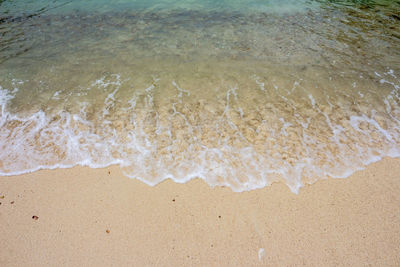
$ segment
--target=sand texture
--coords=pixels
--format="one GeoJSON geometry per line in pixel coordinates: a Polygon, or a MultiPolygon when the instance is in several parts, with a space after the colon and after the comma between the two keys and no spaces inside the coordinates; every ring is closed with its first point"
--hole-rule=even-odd
{"type": "Polygon", "coordinates": [[[335,179],[323,180],[302,189],[299,195],[294,195],[282,182],[263,189],[241,193],[234,193],[228,188],[211,188],[201,180],[195,180],[185,184],[177,184],[168,180],[152,188],[138,181],[126,178],[117,167],[102,169],[78,168],[38,172],[14,177],[0,177],[0,266],[110,266],[145,265],[168,266],[222,266],[277,266],[335,266],[339,265],[354,266],[400,266],[400,159],[385,159],[345,179],[335,179]]]}

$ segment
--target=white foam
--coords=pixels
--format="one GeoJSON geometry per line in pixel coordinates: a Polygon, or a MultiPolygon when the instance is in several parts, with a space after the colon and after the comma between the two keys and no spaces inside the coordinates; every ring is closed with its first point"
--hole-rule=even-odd
{"type": "MultiPolygon", "coordinates": [[[[384,85],[391,85],[394,89],[381,101],[387,114],[383,118],[377,110],[367,114],[352,115],[342,124],[329,112],[339,105],[332,101],[325,107],[315,99],[311,93],[305,95],[305,103],[313,106],[310,117],[306,117],[289,96],[281,95],[276,99],[284,103],[284,111],[295,115],[282,117],[285,113],[274,113],[262,116],[262,106],[250,110],[242,105],[241,90],[238,86],[227,87],[220,115],[207,115],[204,121],[193,121],[193,113],[183,99],[191,93],[173,81],[169,83],[178,91],[167,113],[155,106],[154,95],[158,90],[159,79],[154,79],[153,83],[143,89],[143,95],[136,93],[128,97],[119,119],[110,109],[118,109],[122,102],[118,95],[124,82],[119,75],[111,75],[111,79],[103,77],[91,84],[91,89],[100,88],[105,94],[100,119],[101,125],[87,119],[90,102],[79,102],[77,113],[62,111],[50,115],[42,111],[35,112],[27,116],[10,113],[7,108],[17,93],[17,87],[11,90],[0,87],[0,175],[17,175],[42,169],[69,168],[77,165],[98,168],[119,164],[126,175],[153,186],[166,179],[171,179],[181,184],[195,178],[201,178],[212,186],[228,186],[234,191],[245,191],[264,187],[281,178],[295,194],[304,186],[304,178],[312,178],[306,182],[325,177],[343,178],[386,156],[400,157],[399,139],[400,125],[397,116],[398,85],[392,81],[385,81],[384,85]],[[122,132],[113,126],[120,120],[122,132]],[[254,130],[247,122],[258,121],[254,130]],[[322,125],[324,129],[318,129],[315,125],[322,125]],[[325,135],[319,136],[318,130],[325,135]],[[318,116],[318,122],[313,118],[318,116]],[[265,136],[262,140],[256,139],[265,136]]],[[[266,83],[257,77],[255,84],[263,87],[266,83]]],[[[207,109],[198,109],[198,115],[207,114],[207,109]]],[[[260,88],[259,93],[269,95],[265,87],[260,88]]]]}

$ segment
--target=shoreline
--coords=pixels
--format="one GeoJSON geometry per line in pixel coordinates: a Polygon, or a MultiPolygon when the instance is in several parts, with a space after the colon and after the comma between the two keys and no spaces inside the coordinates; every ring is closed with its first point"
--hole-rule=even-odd
{"type": "Polygon", "coordinates": [[[76,167],[69,169],[43,170],[23,175],[0,177],[0,247],[0,266],[67,265],[161,265],[322,265],[400,265],[400,215],[397,211],[400,204],[400,158],[385,158],[344,179],[326,179],[303,187],[297,196],[282,182],[260,189],[238,193],[232,192],[229,188],[211,187],[198,178],[182,185],[168,180],[152,187],[123,175],[118,165],[102,169],[91,169],[87,167],[76,167]]]}

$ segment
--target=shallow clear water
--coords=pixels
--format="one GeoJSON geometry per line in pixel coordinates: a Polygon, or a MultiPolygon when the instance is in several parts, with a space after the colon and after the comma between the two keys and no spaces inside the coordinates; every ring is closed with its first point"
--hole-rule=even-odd
{"type": "Polygon", "coordinates": [[[45,168],[70,167],[76,165],[98,167],[119,164],[126,175],[153,185],[170,178],[177,182],[185,182],[198,176],[211,185],[229,186],[234,192],[265,187],[275,181],[284,181],[295,193],[302,185],[327,177],[344,177],[385,156],[398,157],[400,153],[400,1],[291,1],[232,0],[208,1],[146,0],[34,1],[6,1],[0,1],[0,175],[13,175],[45,168]]]}

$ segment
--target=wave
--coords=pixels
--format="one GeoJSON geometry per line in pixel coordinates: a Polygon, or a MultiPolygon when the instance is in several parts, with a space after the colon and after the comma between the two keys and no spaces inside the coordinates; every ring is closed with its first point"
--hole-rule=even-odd
{"type": "Polygon", "coordinates": [[[175,80],[157,78],[139,90],[124,91],[124,86],[130,86],[129,78],[123,79],[120,74],[110,74],[92,82],[89,87],[72,95],[71,91],[59,91],[53,92],[47,105],[57,107],[60,98],[70,105],[52,109],[26,110],[22,112],[12,111],[13,101],[23,96],[19,88],[25,82],[15,80],[11,89],[0,88],[0,176],[18,175],[43,169],[68,168],[78,165],[99,168],[118,164],[126,176],[140,180],[153,186],[168,178],[182,184],[194,178],[201,178],[211,186],[226,186],[237,192],[261,188],[281,180],[296,194],[303,185],[326,177],[343,178],[384,157],[400,157],[400,128],[399,87],[397,78],[391,69],[384,73],[375,73],[380,85],[387,89],[388,94],[372,96],[374,103],[366,101],[365,92],[358,91],[359,98],[355,101],[353,95],[344,99],[338,94],[336,99],[321,96],[308,90],[301,80],[294,82],[291,89],[284,89],[255,75],[251,77],[252,83],[251,90],[245,87],[228,85],[219,88],[215,96],[201,98],[201,90],[188,89],[175,80]],[[98,95],[96,103],[92,98],[84,99],[85,91],[98,95]]]}

